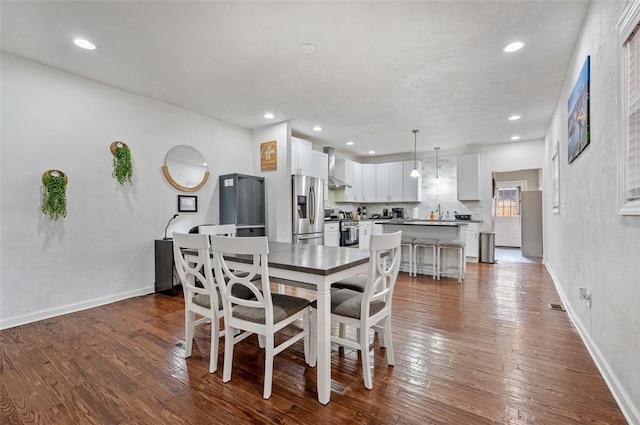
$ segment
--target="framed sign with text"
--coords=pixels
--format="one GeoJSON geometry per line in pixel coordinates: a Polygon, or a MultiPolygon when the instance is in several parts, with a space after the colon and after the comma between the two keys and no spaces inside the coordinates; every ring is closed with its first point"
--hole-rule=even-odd
{"type": "Polygon", "coordinates": [[[273,140],[274,141],[265,142],[261,143],[260,148],[260,157],[261,171],[273,170],[277,170],[277,141],[273,140]]]}

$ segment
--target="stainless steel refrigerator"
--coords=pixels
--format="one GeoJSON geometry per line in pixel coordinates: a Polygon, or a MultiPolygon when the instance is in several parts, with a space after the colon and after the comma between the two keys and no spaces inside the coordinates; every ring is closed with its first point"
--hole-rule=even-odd
{"type": "Polygon", "coordinates": [[[322,179],[308,176],[298,175],[292,175],[292,222],[293,243],[323,245],[324,241],[323,233],[324,231],[324,183],[322,179]]]}

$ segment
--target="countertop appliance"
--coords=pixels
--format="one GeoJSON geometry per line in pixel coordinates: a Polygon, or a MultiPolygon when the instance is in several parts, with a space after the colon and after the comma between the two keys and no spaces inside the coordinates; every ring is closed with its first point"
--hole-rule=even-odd
{"type": "Polygon", "coordinates": [[[400,207],[396,207],[398,208],[392,208],[392,218],[396,218],[403,219],[404,217],[404,208],[400,207]]]}
{"type": "Polygon", "coordinates": [[[359,222],[355,220],[350,220],[346,219],[340,221],[340,246],[348,247],[351,246],[359,246],[359,222]]]}
{"type": "Polygon", "coordinates": [[[303,244],[324,245],[324,185],[322,179],[308,176],[298,175],[292,175],[292,222],[293,243],[303,244]]]}

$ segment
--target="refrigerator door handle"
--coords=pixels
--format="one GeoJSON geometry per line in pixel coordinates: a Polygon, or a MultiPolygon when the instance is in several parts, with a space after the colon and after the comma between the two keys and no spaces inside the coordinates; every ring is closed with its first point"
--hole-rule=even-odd
{"type": "Polygon", "coordinates": [[[315,191],[313,186],[311,186],[309,190],[309,203],[308,203],[310,223],[313,225],[315,222],[315,191]]]}

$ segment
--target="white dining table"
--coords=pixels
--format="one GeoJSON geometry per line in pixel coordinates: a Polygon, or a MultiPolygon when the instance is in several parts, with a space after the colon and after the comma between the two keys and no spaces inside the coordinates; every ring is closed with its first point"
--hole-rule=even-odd
{"type": "MultiPolygon", "coordinates": [[[[269,252],[268,256],[269,276],[275,279],[278,284],[289,285],[315,290],[317,299],[317,385],[318,399],[320,403],[326,404],[330,401],[331,385],[331,334],[330,289],[332,284],[342,279],[366,272],[369,259],[369,251],[355,248],[308,245],[278,242],[269,242],[269,252]]],[[[250,262],[251,258],[238,256],[233,259],[226,257],[226,261],[232,266],[242,270],[242,265],[250,262]]]]}

